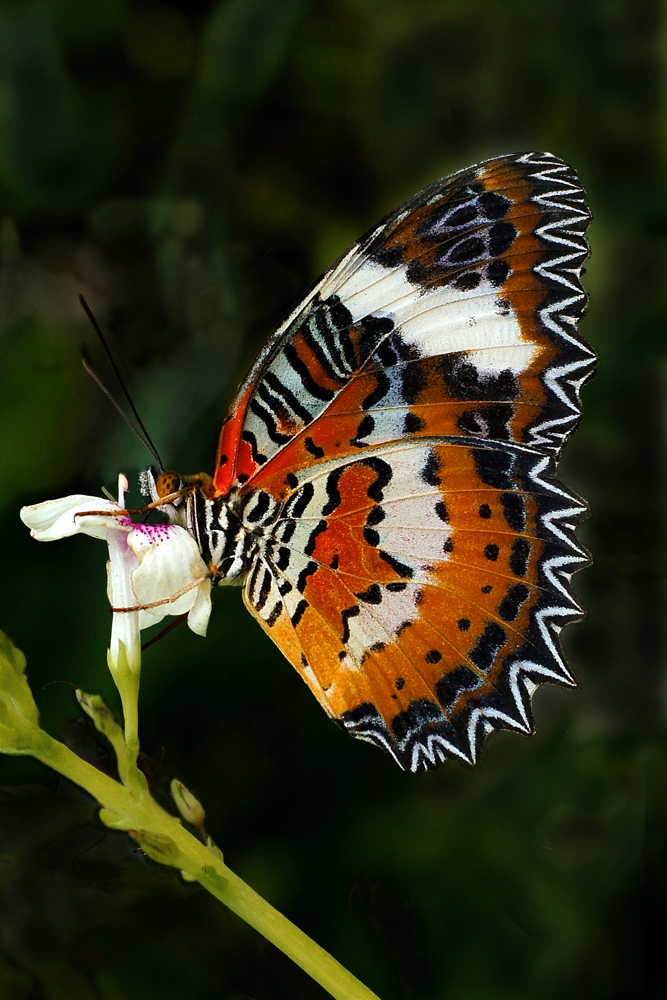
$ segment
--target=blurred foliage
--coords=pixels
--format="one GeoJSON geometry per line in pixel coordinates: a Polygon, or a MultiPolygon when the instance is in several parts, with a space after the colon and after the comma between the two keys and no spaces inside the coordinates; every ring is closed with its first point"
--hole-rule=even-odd
{"type": "MultiPolygon", "coordinates": [[[[95,752],[68,683],[114,698],[104,661],[109,625],[102,546],[84,537],[44,547],[31,541],[16,515],[21,504],[114,484],[120,468],[133,477],[148,458],[78,364],[82,343],[105,380],[114,381],[76,300],[82,290],[103,323],[164,461],[185,473],[211,467],[226,402],[254,353],[324,266],[380,216],[426,183],[488,155],[543,147],[569,160],[584,178],[595,217],[587,282],[592,301],[582,329],[601,355],[598,376],[584,392],[585,418],[562,464],[563,477],[591,501],[593,516],[581,532],[596,561],[576,582],[590,617],[565,637],[581,691],[540,690],[535,699],[539,734],[529,740],[497,734],[473,771],[451,762],[433,775],[404,775],[379,751],[341,735],[241,606],[238,590],[219,590],[207,640],[178,629],[146,652],[142,694],[142,742],[160,781],[178,775],[207,807],[207,825],[233,868],[387,1000],[663,997],[657,937],[665,895],[665,573],[665,399],[667,383],[667,27],[659,0],[212,0],[0,0],[0,505],[2,509],[2,623],[28,657],[28,671],[46,726],[90,755],[95,752]]],[[[9,1000],[242,1000],[322,996],[299,971],[204,893],[138,855],[128,837],[101,829],[89,801],[33,761],[3,758],[0,809],[0,996],[9,1000]]]]}

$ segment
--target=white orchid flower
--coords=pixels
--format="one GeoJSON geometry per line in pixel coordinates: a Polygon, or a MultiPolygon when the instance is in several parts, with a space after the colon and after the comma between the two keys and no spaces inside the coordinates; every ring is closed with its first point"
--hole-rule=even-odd
{"type": "Polygon", "coordinates": [[[118,482],[118,502],[94,496],[74,495],[22,508],[20,515],[36,540],[50,541],[81,533],[106,540],[109,548],[108,577],[108,596],[114,612],[109,656],[111,669],[120,662],[122,644],[129,669],[138,670],[140,662],[140,630],[161,621],[166,615],[188,614],[188,625],[196,634],[205,635],[211,608],[211,580],[195,541],[184,528],[173,524],[135,524],[127,514],[118,514],[124,507],[124,495],[129,483],[122,473],[118,482]]]}

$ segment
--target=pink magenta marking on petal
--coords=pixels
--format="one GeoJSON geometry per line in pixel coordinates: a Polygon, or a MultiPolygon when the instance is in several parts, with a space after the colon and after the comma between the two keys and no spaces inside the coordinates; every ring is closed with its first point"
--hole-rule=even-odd
{"type": "Polygon", "coordinates": [[[146,536],[150,545],[154,542],[160,542],[166,540],[175,526],[167,524],[134,524],[135,530],[146,536]]]}
{"type": "Polygon", "coordinates": [[[117,521],[118,523],[125,527],[130,527],[134,526],[131,519],[128,515],[118,516],[117,521]]]}

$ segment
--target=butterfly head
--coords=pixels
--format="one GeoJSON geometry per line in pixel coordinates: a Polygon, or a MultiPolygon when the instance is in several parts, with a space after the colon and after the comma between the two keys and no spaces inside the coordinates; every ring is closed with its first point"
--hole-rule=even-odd
{"type": "Polygon", "coordinates": [[[158,499],[163,499],[174,494],[179,492],[183,486],[183,482],[182,478],[172,471],[164,470],[159,473],[155,479],[155,490],[158,499]]]}
{"type": "Polygon", "coordinates": [[[206,473],[201,473],[191,476],[182,476],[170,470],[160,469],[149,467],[141,472],[139,476],[140,489],[143,495],[155,503],[165,501],[166,505],[179,507],[188,495],[200,490],[205,497],[212,497],[215,493],[213,481],[206,473]]]}

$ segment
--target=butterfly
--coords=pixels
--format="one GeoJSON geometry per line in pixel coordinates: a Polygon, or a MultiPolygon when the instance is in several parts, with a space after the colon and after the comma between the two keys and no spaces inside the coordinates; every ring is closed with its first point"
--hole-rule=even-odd
{"type": "Polygon", "coordinates": [[[147,469],[144,486],[155,501],[181,490],[183,507],[178,516],[196,540],[215,584],[243,583],[245,605],[305,681],[326,712],[352,735],[380,746],[403,768],[421,772],[451,757],[474,764],[485,735],[495,729],[532,733],[531,696],[538,682],[575,685],[559,645],[560,630],[584,615],[570,588],[570,575],[590,561],[573,528],[587,513],[586,504],[554,478],[561,447],[580,419],[579,389],[594,371],[595,354],[576,330],[588,300],[579,279],[589,251],[584,234],[590,219],[584,190],[574,170],[552,154],[531,152],[495,157],[431,184],[376,225],[335,261],[263,348],[240,387],[223,424],[213,476],[183,477],[147,469]]]}

